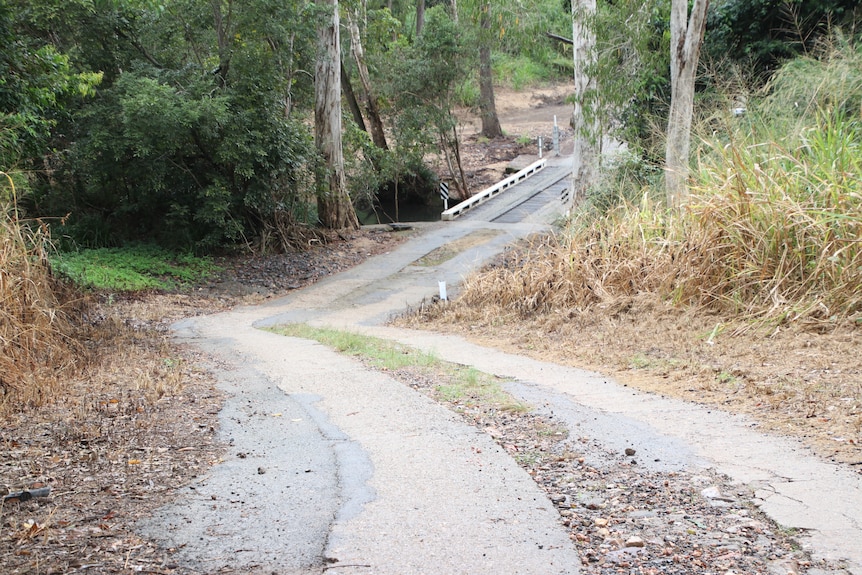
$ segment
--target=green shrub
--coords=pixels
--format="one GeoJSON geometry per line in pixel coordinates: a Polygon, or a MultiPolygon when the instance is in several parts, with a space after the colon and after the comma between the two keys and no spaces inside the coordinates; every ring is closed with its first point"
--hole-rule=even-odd
{"type": "Polygon", "coordinates": [[[623,204],[637,204],[642,200],[644,193],[651,194],[660,184],[662,173],[660,167],[645,160],[639,156],[627,150],[621,150],[613,153],[605,162],[599,181],[587,191],[586,199],[587,205],[586,209],[592,210],[598,215],[604,214],[623,204]]]}
{"type": "Polygon", "coordinates": [[[479,105],[480,93],[478,83],[474,77],[462,83],[455,88],[455,96],[460,106],[473,108],[479,105]]]}
{"type": "Polygon", "coordinates": [[[512,56],[504,54],[494,54],[493,69],[495,78],[499,81],[510,85],[516,90],[520,90],[530,85],[547,81],[555,77],[555,73],[553,67],[523,56],[512,56]]]}

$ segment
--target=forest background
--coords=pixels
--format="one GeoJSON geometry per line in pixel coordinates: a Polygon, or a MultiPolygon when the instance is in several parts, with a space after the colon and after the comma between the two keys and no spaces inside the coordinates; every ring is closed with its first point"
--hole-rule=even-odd
{"type": "MultiPolygon", "coordinates": [[[[62,250],[146,242],[200,254],[229,248],[284,249],[297,242],[297,230],[327,221],[318,211],[327,190],[319,184],[329,169],[314,143],[315,68],[324,57],[318,43],[321,30],[331,21],[333,2],[94,0],[0,1],[0,168],[13,180],[0,182],[3,198],[10,200],[14,186],[19,213],[49,224],[54,243],[62,250]]],[[[470,193],[459,172],[456,106],[480,107],[483,117],[493,118],[493,81],[516,85],[572,78],[572,46],[554,39],[572,36],[572,5],[566,0],[538,0],[531,2],[351,0],[340,2],[343,127],[346,188],[355,206],[366,207],[393,195],[422,202],[434,197],[438,176],[427,167],[429,153],[445,155],[451,179],[463,197],[470,193]]],[[[589,24],[597,39],[595,63],[589,72],[599,83],[588,96],[590,112],[601,119],[602,129],[627,143],[631,154],[626,177],[647,178],[660,163],[670,95],[670,1],[625,2],[601,3],[589,24]]],[[[844,42],[852,43],[859,15],[858,3],[836,0],[713,2],[708,17],[698,94],[698,111],[703,117],[731,98],[738,109],[789,59],[810,54],[833,32],[842,29],[844,42]]],[[[491,121],[482,127],[489,139],[503,134],[491,121]]]]}

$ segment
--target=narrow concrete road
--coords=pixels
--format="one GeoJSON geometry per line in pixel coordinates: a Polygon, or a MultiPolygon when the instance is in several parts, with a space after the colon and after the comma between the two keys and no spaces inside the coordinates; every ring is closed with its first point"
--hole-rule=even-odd
{"type": "Polygon", "coordinates": [[[845,562],[841,573],[862,574],[862,477],[813,457],[796,442],[758,434],[745,419],[677,401],[637,393],[599,375],[478,347],[457,337],[383,327],[389,316],[436,294],[439,280],[451,286],[513,241],[546,228],[540,223],[500,224],[471,220],[431,225],[412,240],[349,271],[267,304],[182,322],[175,327],[177,338],[208,350],[228,399],[221,415],[221,437],[232,446],[222,462],[140,528],[179,550],[178,559],[204,572],[307,574],[320,572],[394,574],[537,574],[578,573],[579,558],[552,505],[530,477],[485,435],[410,388],[315,343],[275,335],[260,328],[291,322],[346,328],[400,341],[433,352],[443,358],[516,379],[510,391],[589,427],[589,434],[611,447],[623,448],[636,436],[640,459],[667,468],[711,467],[757,489],[761,507],[783,526],[808,530],[802,540],[815,556],[845,562]],[[434,268],[416,264],[424,255],[480,231],[481,243],[434,268]]]}
{"type": "Polygon", "coordinates": [[[228,455],[209,474],[185,489],[179,500],[140,525],[144,533],[178,549],[178,560],[203,572],[272,573],[317,573],[337,569],[339,573],[414,574],[577,574],[580,560],[547,497],[518,465],[491,440],[448,410],[389,377],[373,371],[318,344],[273,334],[258,328],[285,321],[311,321],[323,313],[337,312],[340,325],[374,324],[436,292],[440,280],[454,286],[466,271],[489,259],[514,240],[547,228],[540,224],[495,225],[485,222],[432,225],[415,239],[352,270],[264,305],[186,321],[175,326],[177,339],[199,346],[215,358],[212,367],[229,397],[221,416],[221,437],[231,445],[228,455]],[[419,258],[477,232],[479,245],[436,268],[415,265],[419,258]]]}

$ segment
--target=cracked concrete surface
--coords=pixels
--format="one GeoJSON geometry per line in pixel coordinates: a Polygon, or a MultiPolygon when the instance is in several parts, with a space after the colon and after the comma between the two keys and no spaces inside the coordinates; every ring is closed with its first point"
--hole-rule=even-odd
{"type": "Polygon", "coordinates": [[[814,557],[847,564],[847,572],[862,575],[862,476],[840,465],[827,462],[815,456],[797,440],[759,433],[750,419],[701,406],[635,391],[601,375],[533,360],[474,345],[457,337],[388,328],[365,329],[366,332],[437,352],[443,359],[473,365],[479,369],[518,380],[563,396],[580,409],[590,409],[603,421],[591,428],[593,435],[615,449],[630,445],[646,455],[639,458],[642,462],[667,457],[662,451],[664,442],[677,446],[668,464],[711,467],[741,483],[756,488],[756,502],[767,514],[784,527],[807,530],[800,540],[814,557]],[[633,427],[626,429],[626,421],[636,422],[643,430],[633,427]]]}
{"type": "Polygon", "coordinates": [[[862,575],[862,476],[813,456],[796,441],[760,433],[743,417],[634,391],[598,374],[542,362],[475,345],[458,337],[381,326],[389,316],[436,294],[438,280],[452,286],[515,239],[543,229],[541,222],[504,225],[472,220],[432,226],[391,253],[265,305],[189,320],[176,327],[178,337],[216,355],[226,366],[217,370],[230,397],[221,416],[223,439],[232,443],[229,453],[176,504],[164,509],[143,528],[172,545],[184,545],[181,558],[211,570],[226,566],[246,572],[321,573],[333,559],[343,572],[410,573],[577,573],[579,559],[547,498],[527,475],[485,435],[468,426],[450,412],[381,373],[371,371],[315,343],[276,335],[256,328],[294,322],[349,329],[396,340],[487,372],[515,379],[509,390],[543,409],[551,410],[610,448],[635,447],[642,461],[661,469],[693,469],[711,467],[756,490],[757,504],[782,526],[807,530],[801,540],[814,556],[846,565],[840,572],[862,575]],[[503,233],[434,268],[413,265],[416,260],[445,244],[485,228],[503,233]]]}

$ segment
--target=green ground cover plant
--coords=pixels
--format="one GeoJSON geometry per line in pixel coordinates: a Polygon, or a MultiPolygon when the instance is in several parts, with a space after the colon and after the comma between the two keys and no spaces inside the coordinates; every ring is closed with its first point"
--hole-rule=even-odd
{"type": "Polygon", "coordinates": [[[81,287],[101,290],[132,291],[153,289],[162,290],[173,290],[202,281],[217,270],[211,258],[195,256],[190,254],[177,254],[155,246],[140,245],[121,248],[101,248],[54,254],[50,259],[53,271],[81,287]]]}

